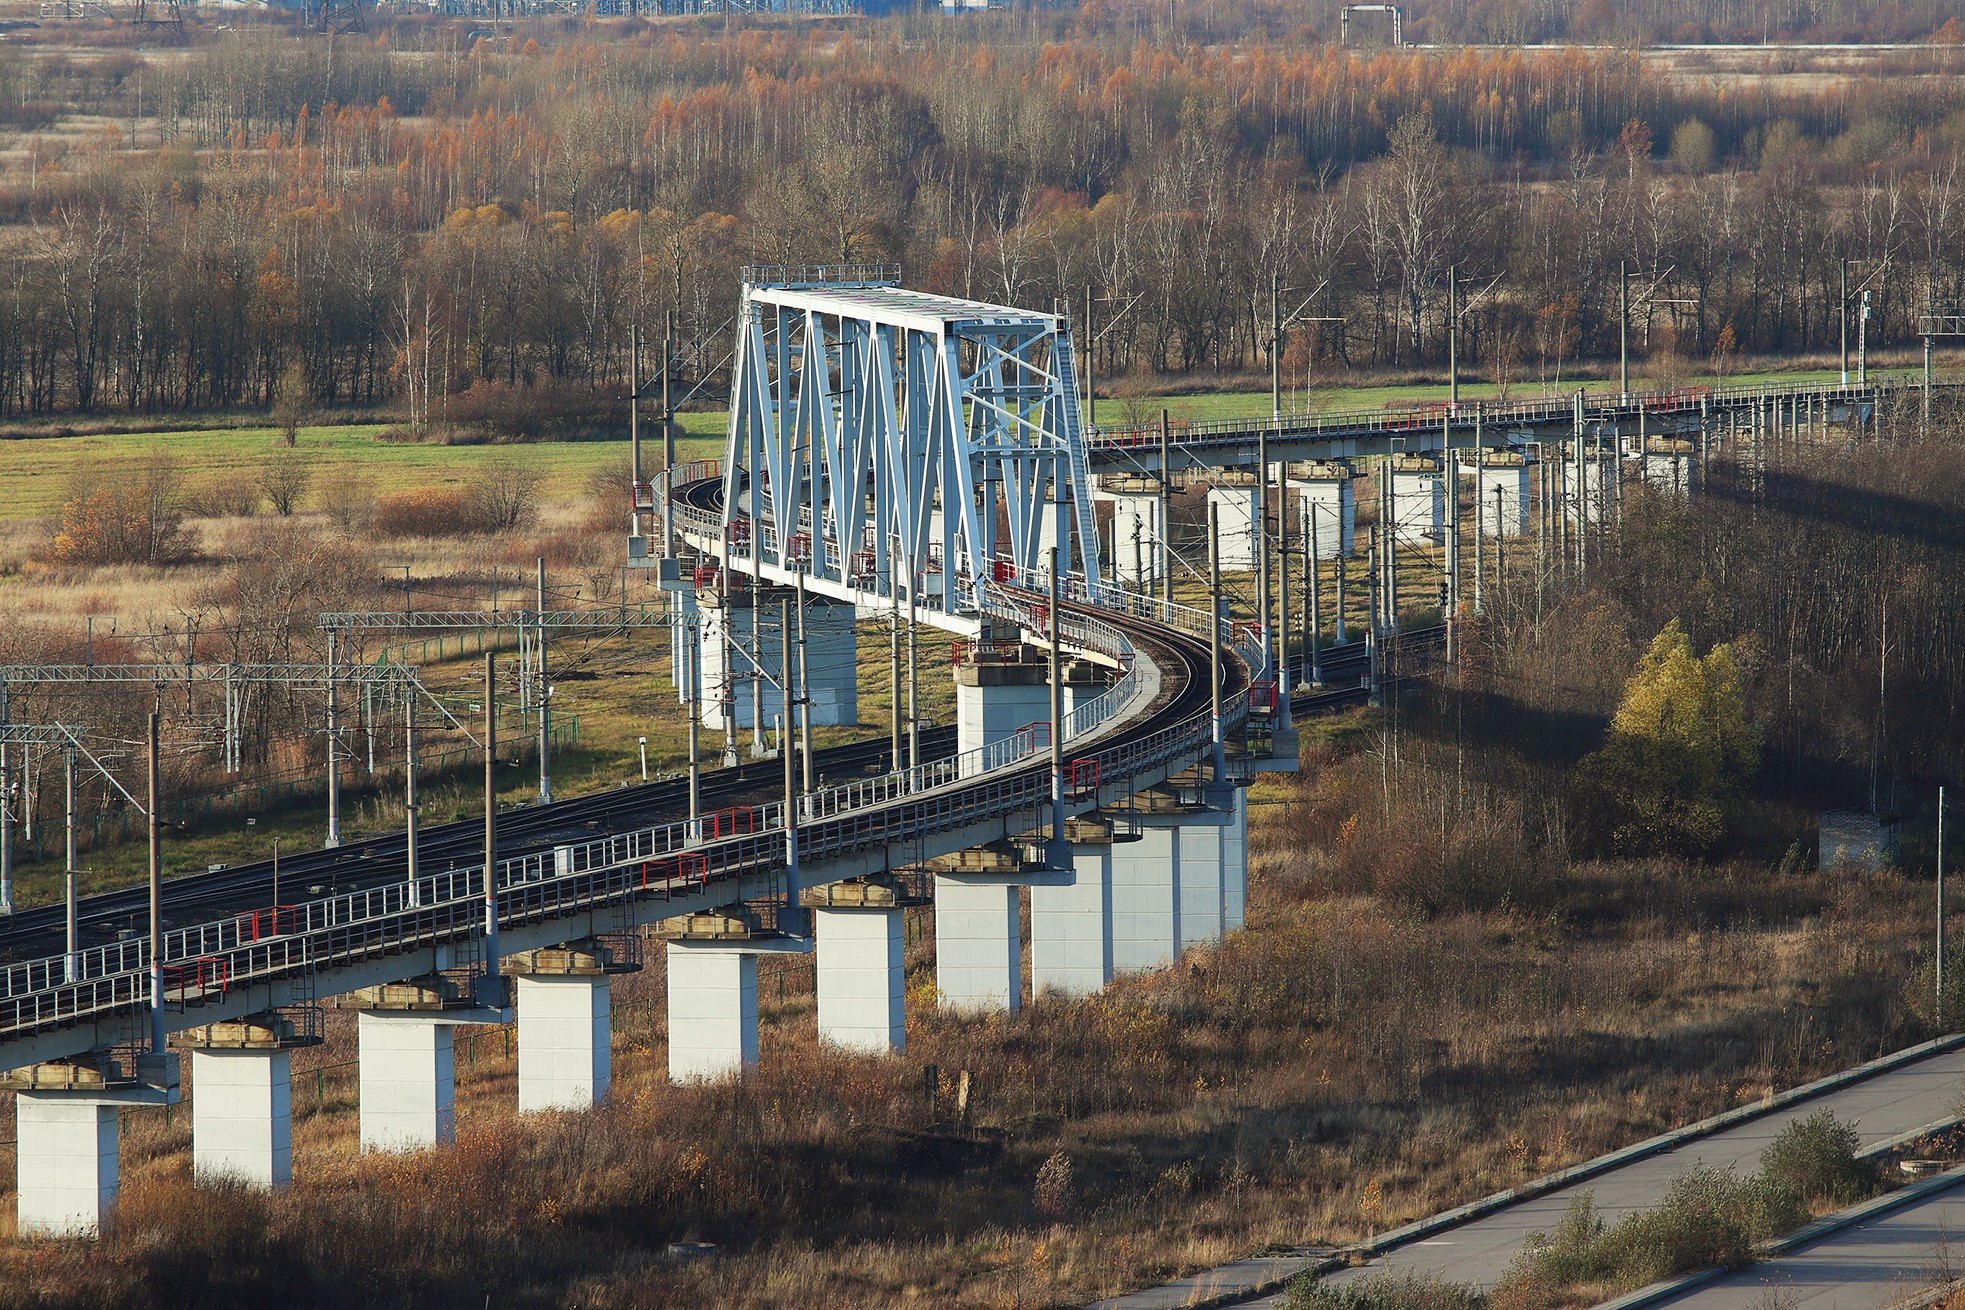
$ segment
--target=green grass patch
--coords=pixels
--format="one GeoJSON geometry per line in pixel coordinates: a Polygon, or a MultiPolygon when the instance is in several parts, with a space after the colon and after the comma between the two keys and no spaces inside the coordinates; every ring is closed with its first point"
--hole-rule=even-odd
{"type": "MultiPolygon", "coordinates": [[[[349,477],[372,477],[380,490],[393,492],[422,487],[463,487],[487,465],[510,463],[538,471],[542,498],[549,501],[580,497],[595,470],[624,463],[629,449],[624,429],[622,440],[480,445],[387,442],[376,439],[384,424],[301,428],[296,449],[313,469],[314,479],[303,508],[315,508],[326,492],[349,477]]],[[[275,428],[233,429],[20,439],[6,443],[0,465],[0,521],[42,518],[56,515],[76,474],[138,464],[157,456],[170,457],[181,467],[189,493],[221,480],[251,477],[285,449],[275,428]]],[[[678,441],[678,459],[714,458],[723,453],[725,416],[719,413],[688,413],[680,416],[688,436],[678,441]]],[[[643,455],[645,470],[659,465],[660,446],[647,441],[643,455]]]]}
{"type": "MultiPolygon", "coordinates": [[[[618,440],[460,446],[379,441],[386,424],[302,428],[298,446],[316,473],[307,504],[311,509],[337,478],[367,475],[388,491],[465,485],[488,463],[512,462],[539,471],[542,496],[551,501],[580,495],[594,471],[627,458],[625,422],[618,440]]],[[[178,460],[192,492],[212,482],[252,475],[282,448],[277,430],[267,426],[146,433],[27,438],[7,442],[0,466],[0,522],[48,517],[58,513],[67,487],[76,472],[140,462],[160,453],[178,460]]],[[[1264,417],[1271,411],[1267,390],[1224,390],[1100,399],[1096,414],[1103,425],[1155,421],[1163,406],[1177,419],[1202,420],[1264,417]]],[[[1319,388],[1309,401],[1319,411],[1383,408],[1386,404],[1445,400],[1449,391],[1444,383],[1319,388]]],[[[705,410],[678,416],[687,436],[678,442],[678,459],[720,458],[725,448],[728,413],[705,410]]],[[[1822,382],[1837,379],[1836,369],[1743,372],[1724,379],[1728,384],[1822,382]]],[[[1467,380],[1460,386],[1463,400],[1494,400],[1498,391],[1492,383],[1467,380]]],[[[1615,390],[1615,378],[1565,381],[1559,392],[1615,390]]],[[[1520,399],[1550,394],[1536,381],[1514,383],[1510,396],[1520,399]]],[[[1284,391],[1284,411],[1300,413],[1306,404],[1302,391],[1284,391]]],[[[644,468],[659,464],[659,448],[651,440],[644,449],[644,468]]],[[[1695,374],[1687,385],[1711,385],[1713,377],[1695,374]]],[[[1651,385],[1634,376],[1633,387],[1651,385]]]]}

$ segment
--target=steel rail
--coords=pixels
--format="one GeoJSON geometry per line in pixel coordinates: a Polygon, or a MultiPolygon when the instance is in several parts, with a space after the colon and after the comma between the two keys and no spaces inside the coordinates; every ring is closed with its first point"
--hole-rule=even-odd
{"type": "MultiPolygon", "coordinates": [[[[484,872],[469,867],[419,879],[414,891],[404,882],[176,929],[164,937],[163,955],[170,963],[197,962],[199,977],[221,979],[226,987],[351,963],[432,942],[467,938],[479,931],[484,872]]],[[[652,895],[671,896],[778,870],[783,860],[784,805],[755,806],[750,832],[705,842],[704,820],[675,823],[501,861],[495,873],[500,925],[517,925],[652,895]]],[[[803,859],[812,864],[1039,811],[1049,799],[1050,779],[1033,745],[996,743],[1008,761],[965,777],[961,768],[921,773],[871,789],[852,784],[802,797],[797,815],[803,859]]],[[[133,939],[83,951],[78,979],[70,983],[63,956],[29,961],[0,969],[0,1041],[107,1015],[144,1004],[148,942],[133,939]]],[[[1211,715],[1205,711],[1166,721],[1189,707],[1201,683],[1192,616],[1168,606],[1164,616],[1179,624],[1151,632],[1150,639],[1185,667],[1168,669],[1182,690],[1165,707],[1146,713],[1144,724],[1079,757],[1102,779],[1129,779],[1204,753],[1211,738],[1211,715]]],[[[1080,641],[1125,642],[1124,624],[1146,634],[1155,626],[1133,615],[1110,624],[1084,599],[1073,599],[1080,641]]],[[[1248,664],[1241,662],[1228,719],[1237,727],[1248,715],[1248,664]]],[[[983,588],[982,603],[1016,616],[1031,600],[1006,587],[999,596],[983,588]]]]}
{"type": "MultiPolygon", "coordinates": [[[[1477,415],[1482,427],[1573,422],[1576,412],[1575,393],[1516,401],[1419,402],[1409,409],[1357,409],[1308,415],[1173,421],[1174,444],[1186,447],[1223,446],[1262,432],[1273,438],[1374,435],[1437,432],[1444,423],[1454,429],[1473,429],[1477,415]]],[[[1807,396],[1842,403],[1877,403],[1889,391],[1922,384],[1881,379],[1864,384],[1798,382],[1679,388],[1652,391],[1582,393],[1585,423],[1613,418],[1695,413],[1710,409],[1730,410],[1773,398],[1807,396]]],[[[1104,425],[1086,431],[1087,454],[1159,446],[1158,425],[1135,428],[1104,425]]],[[[1947,379],[1936,384],[1949,388],[1965,387],[1965,382],[1947,379]]]]}

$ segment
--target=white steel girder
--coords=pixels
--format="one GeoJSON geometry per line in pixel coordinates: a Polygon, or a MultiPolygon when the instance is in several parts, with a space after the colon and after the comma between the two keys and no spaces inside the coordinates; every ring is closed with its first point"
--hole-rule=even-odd
{"type": "Polygon", "coordinates": [[[904,600],[911,584],[916,605],[950,614],[969,607],[973,583],[1006,564],[1020,571],[1041,568],[1050,545],[1059,547],[1061,568],[1099,578],[1099,562],[1068,322],[1060,317],[876,285],[789,285],[747,281],[738,322],[723,508],[726,555],[741,568],[745,556],[761,571],[804,572],[821,592],[848,593],[865,605],[904,600]]]}

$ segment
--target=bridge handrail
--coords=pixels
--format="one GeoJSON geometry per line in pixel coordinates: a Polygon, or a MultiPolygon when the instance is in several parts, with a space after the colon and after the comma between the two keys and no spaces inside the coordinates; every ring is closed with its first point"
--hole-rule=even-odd
{"type": "MultiPolygon", "coordinates": [[[[1224,438],[1262,433],[1280,434],[1432,431],[1445,424],[1463,429],[1472,425],[1476,415],[1487,425],[1559,420],[1574,413],[1576,392],[1511,401],[1473,400],[1435,403],[1431,408],[1407,411],[1362,408],[1310,414],[1171,421],[1170,444],[1193,445],[1193,438],[1224,438]]],[[[1812,395],[1836,399],[1871,398],[1904,382],[1880,376],[1865,383],[1780,382],[1622,392],[1584,392],[1584,415],[1694,411],[1708,404],[1721,407],[1771,396],[1812,395]]],[[[1099,426],[1086,430],[1087,448],[1103,450],[1157,448],[1160,433],[1156,424],[1137,427],[1099,426]]],[[[1941,385],[1965,385],[1947,380],[1941,385]]]]}
{"type": "MultiPolygon", "coordinates": [[[[244,939],[240,924],[252,915],[178,931],[178,941],[198,940],[201,956],[220,962],[235,985],[304,967],[315,969],[476,931],[482,922],[482,870],[475,867],[366,890],[300,905],[291,931],[267,938],[244,939]]],[[[783,853],[781,806],[774,826],[719,842],[689,844],[688,836],[701,836],[701,821],[670,824],[550,852],[500,862],[498,904],[500,925],[515,925],[625,895],[684,890],[770,867],[783,853]],[[700,862],[690,870],[651,867],[659,855],[686,852],[700,862]],[[613,858],[583,868],[597,848],[613,858]]],[[[800,822],[800,843],[805,859],[817,860],[1024,811],[1039,816],[1051,797],[1048,770],[1026,767],[955,778],[900,805],[875,804],[833,815],[815,812],[800,822]]],[[[110,973],[0,999],[0,1035],[18,1035],[106,1011],[147,1002],[148,967],[131,965],[110,973]]],[[[1212,715],[1203,712],[1140,739],[1091,752],[1100,777],[1119,778],[1195,753],[1211,740],[1212,715]]],[[[1228,703],[1229,726],[1247,719],[1247,688],[1228,703]]]]}
{"type": "MultiPolygon", "coordinates": [[[[883,776],[810,792],[799,799],[799,823],[844,818],[959,782],[972,784],[984,776],[1025,762],[1049,745],[1032,734],[1019,734],[985,746],[883,776]]],[[[496,874],[501,903],[514,889],[551,882],[572,874],[704,848],[705,820],[700,817],[499,861],[496,874]]],[[[412,884],[391,884],[295,905],[288,927],[292,935],[310,936],[388,917],[399,903],[421,906],[474,902],[482,897],[481,865],[423,876],[412,884]]],[[[82,988],[92,996],[103,979],[146,976],[149,962],[147,937],[97,946],[78,954],[73,967],[64,955],[17,963],[0,970],[0,1005],[82,988]]],[[[1135,652],[1122,630],[1087,615],[1061,615],[1060,629],[1078,649],[1099,651],[1121,663],[1122,675],[1109,690],[1073,711],[1064,728],[1066,740],[1082,737],[1124,711],[1140,692],[1135,652]]],[[[263,936],[260,917],[249,913],[171,930],[163,937],[164,960],[217,957],[252,948],[263,936]]],[[[980,585],[974,589],[980,607],[1020,622],[1030,622],[1029,602],[980,585]]],[[[751,836],[762,839],[773,833],[780,848],[785,821],[782,802],[753,807],[751,836]]],[[[1194,612],[1137,596],[1128,612],[1163,611],[1185,628],[1194,612]]],[[[251,976],[247,962],[229,961],[233,979],[251,976]]],[[[1075,597],[1091,598],[1081,578],[1066,580],[1075,597]]],[[[1112,601],[1128,596],[1114,587],[1098,589],[1112,601]]],[[[27,1011],[39,1015],[44,1005],[36,999],[27,1011]]]]}

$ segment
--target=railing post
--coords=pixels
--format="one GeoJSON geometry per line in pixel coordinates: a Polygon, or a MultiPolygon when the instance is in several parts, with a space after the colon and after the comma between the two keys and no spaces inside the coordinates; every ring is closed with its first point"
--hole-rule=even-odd
{"type": "Polygon", "coordinates": [[[1222,676],[1219,505],[1211,501],[1209,505],[1209,636],[1211,703],[1211,731],[1214,777],[1217,782],[1226,780],[1225,738],[1223,717],[1222,676]]]}
{"type": "Polygon", "coordinates": [[[483,1004],[502,1005],[499,969],[499,934],[496,881],[496,768],[497,722],[495,695],[495,654],[486,653],[484,667],[485,731],[484,767],[483,896],[484,975],[479,981],[479,998],[483,1004]]]}
{"type": "Polygon", "coordinates": [[[1070,868],[1070,851],[1064,837],[1066,815],[1063,755],[1062,669],[1059,552],[1054,544],[1049,550],[1049,707],[1052,831],[1045,862],[1050,868],[1070,868]]]}

